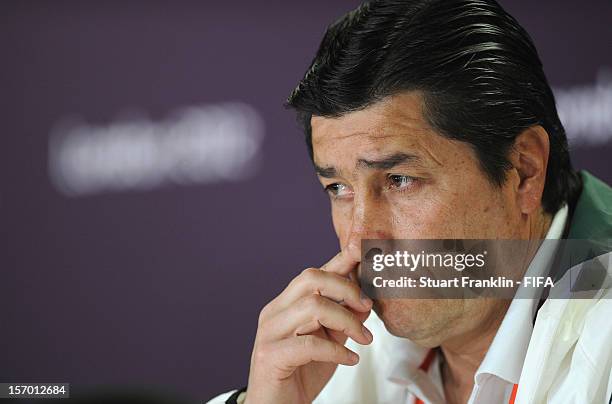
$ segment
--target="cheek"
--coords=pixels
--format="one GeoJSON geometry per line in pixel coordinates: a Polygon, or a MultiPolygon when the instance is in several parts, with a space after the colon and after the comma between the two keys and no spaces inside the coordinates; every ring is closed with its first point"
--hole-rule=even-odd
{"type": "Polygon", "coordinates": [[[402,201],[394,206],[393,211],[394,234],[399,238],[411,239],[426,238],[496,238],[501,226],[508,222],[503,195],[500,190],[492,187],[488,182],[484,183],[480,179],[465,181],[460,184],[449,184],[441,183],[432,185],[416,199],[402,201]],[[491,234],[491,226],[494,232],[491,234]]]}
{"type": "Polygon", "coordinates": [[[467,186],[454,192],[452,200],[449,204],[452,208],[452,213],[449,218],[452,227],[457,234],[457,238],[480,238],[484,239],[495,238],[511,238],[510,230],[512,229],[512,202],[507,196],[503,188],[499,188],[484,178],[479,178],[467,186]]]}
{"type": "Polygon", "coordinates": [[[450,238],[448,234],[455,234],[454,224],[455,222],[455,203],[446,192],[431,189],[416,198],[398,201],[391,210],[393,227],[394,238],[403,239],[438,238],[450,238]]]}
{"type": "Polygon", "coordinates": [[[343,207],[343,208],[335,206],[332,203],[331,213],[334,230],[342,246],[345,244],[351,228],[351,220],[352,220],[350,212],[347,207],[343,207]]]}

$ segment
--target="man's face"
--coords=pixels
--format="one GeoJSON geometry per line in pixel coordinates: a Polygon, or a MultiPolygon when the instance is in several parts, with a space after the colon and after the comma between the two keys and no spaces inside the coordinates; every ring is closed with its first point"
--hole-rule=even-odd
{"type": "MultiPolygon", "coordinates": [[[[509,239],[522,238],[524,230],[515,194],[515,186],[511,181],[500,188],[490,182],[479,164],[476,154],[469,144],[449,139],[435,132],[428,124],[422,114],[422,98],[418,92],[406,92],[386,99],[360,111],[350,113],[338,118],[313,117],[311,121],[314,158],[320,181],[330,194],[334,227],[342,250],[360,257],[360,239],[509,239]]],[[[426,346],[436,346],[456,334],[468,332],[495,316],[501,303],[481,299],[463,300],[435,300],[379,299],[373,307],[390,332],[426,346]]]]}

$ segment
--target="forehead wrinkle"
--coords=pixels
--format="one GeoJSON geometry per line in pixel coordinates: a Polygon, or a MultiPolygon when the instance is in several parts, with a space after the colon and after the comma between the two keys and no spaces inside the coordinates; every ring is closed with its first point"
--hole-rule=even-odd
{"type": "Polygon", "coordinates": [[[438,166],[442,166],[444,165],[435,155],[432,151],[427,148],[424,148],[425,153],[427,153],[431,158],[438,166]]]}
{"type": "Polygon", "coordinates": [[[368,159],[364,157],[361,157],[357,159],[356,167],[360,168],[381,169],[389,169],[401,164],[412,163],[420,163],[420,158],[417,154],[406,153],[402,151],[394,152],[377,157],[373,159],[368,159]]]}
{"type": "MultiPolygon", "coordinates": [[[[427,160],[430,160],[438,166],[443,166],[442,160],[436,156],[434,150],[439,140],[443,140],[439,134],[430,127],[427,123],[422,120],[403,111],[398,114],[399,116],[391,114],[381,114],[380,120],[387,119],[386,121],[376,123],[369,128],[352,131],[343,134],[333,133],[333,126],[325,128],[325,124],[318,132],[320,136],[313,136],[313,143],[318,144],[346,139],[356,136],[363,136],[365,141],[371,144],[380,143],[382,139],[395,138],[399,138],[407,140],[411,140],[412,145],[405,151],[409,154],[414,154],[410,151],[416,148],[422,150],[422,157],[428,156],[427,160]],[[434,141],[432,142],[426,142],[422,140],[426,136],[434,141]]],[[[357,160],[355,168],[351,168],[352,173],[356,174],[356,169],[359,165],[359,160],[357,160]]],[[[338,145],[335,149],[335,153],[342,152],[342,146],[338,145]]],[[[401,144],[393,148],[399,151],[404,151],[401,144]]],[[[340,167],[326,166],[335,168],[338,173],[342,171],[340,167]]],[[[413,163],[425,163],[421,158],[413,163]]],[[[378,152],[382,152],[384,148],[378,148],[378,152]]],[[[376,160],[378,156],[374,156],[371,160],[376,160]]],[[[362,160],[369,159],[366,155],[362,160]]]]}
{"type": "MultiPolygon", "coordinates": [[[[409,136],[410,134],[425,135],[429,135],[434,141],[434,147],[438,140],[443,140],[442,135],[435,131],[424,118],[420,109],[419,112],[420,116],[416,116],[409,113],[412,111],[393,106],[398,111],[395,122],[392,122],[392,126],[396,126],[406,132],[405,135],[409,136]]],[[[430,158],[438,165],[443,166],[441,159],[436,156],[432,149],[422,144],[425,142],[418,141],[419,145],[430,158]]],[[[418,136],[414,136],[415,139],[420,140],[418,136]]]]}
{"type": "MultiPolygon", "coordinates": [[[[435,147],[439,140],[443,140],[442,136],[440,135],[428,125],[424,126],[422,122],[418,121],[417,125],[397,125],[409,130],[400,135],[406,136],[410,136],[415,140],[421,150],[430,157],[433,162],[440,166],[444,166],[443,165],[442,161],[435,155],[433,150],[435,147]],[[427,147],[427,143],[422,141],[422,136],[429,136],[429,138],[435,140],[432,144],[433,147],[427,147]]],[[[413,121],[417,121],[416,119],[412,119],[413,121]]]]}
{"type": "MultiPolygon", "coordinates": [[[[369,136],[365,139],[371,144],[375,144],[379,138],[385,138],[394,137],[406,139],[412,138],[411,144],[395,144],[386,150],[383,146],[374,151],[355,157],[355,164],[350,170],[350,174],[357,175],[360,170],[365,168],[376,169],[386,169],[388,168],[376,167],[385,164],[391,166],[396,166],[408,164],[426,167],[426,161],[431,160],[435,165],[443,166],[442,161],[436,156],[432,149],[436,147],[429,148],[418,136],[414,136],[414,130],[413,133],[397,133],[385,135],[381,137],[375,136],[369,136]]],[[[322,168],[318,172],[324,172],[333,173],[338,175],[349,174],[341,167],[337,167],[332,164],[321,164],[315,160],[315,168],[322,168]]],[[[421,134],[425,134],[429,136],[436,136],[436,134],[430,130],[423,129],[418,131],[421,134]]],[[[322,175],[329,178],[336,175],[322,175]]],[[[336,150],[336,153],[343,152],[340,150],[336,150]]]]}
{"type": "Polygon", "coordinates": [[[319,136],[313,136],[312,138],[313,144],[319,144],[327,140],[333,142],[333,141],[342,140],[356,136],[360,135],[366,137],[368,141],[375,141],[378,139],[383,139],[391,137],[398,136],[393,133],[374,133],[367,131],[360,131],[344,134],[335,134],[331,136],[327,136],[323,134],[319,136]]]}

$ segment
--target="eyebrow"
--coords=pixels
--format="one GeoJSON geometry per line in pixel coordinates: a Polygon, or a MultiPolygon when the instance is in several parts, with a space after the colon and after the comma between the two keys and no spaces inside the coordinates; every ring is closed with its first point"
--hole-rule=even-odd
{"type": "MultiPolygon", "coordinates": [[[[372,169],[378,169],[380,170],[392,168],[400,164],[408,162],[416,162],[421,161],[419,157],[415,155],[404,153],[394,153],[375,160],[370,160],[362,158],[358,159],[357,164],[358,168],[362,167],[372,169]]],[[[318,166],[315,162],[315,170],[318,175],[324,178],[332,178],[337,176],[337,171],[335,167],[331,166],[323,166],[325,167],[318,166]]]]}

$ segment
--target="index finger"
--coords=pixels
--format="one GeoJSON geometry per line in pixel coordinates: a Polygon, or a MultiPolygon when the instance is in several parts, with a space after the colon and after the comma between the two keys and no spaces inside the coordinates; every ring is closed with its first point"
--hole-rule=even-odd
{"type": "Polygon", "coordinates": [[[350,272],[354,269],[359,262],[355,260],[349,254],[343,251],[342,250],[320,268],[320,269],[324,271],[331,272],[344,276],[348,276],[350,272]]]}

